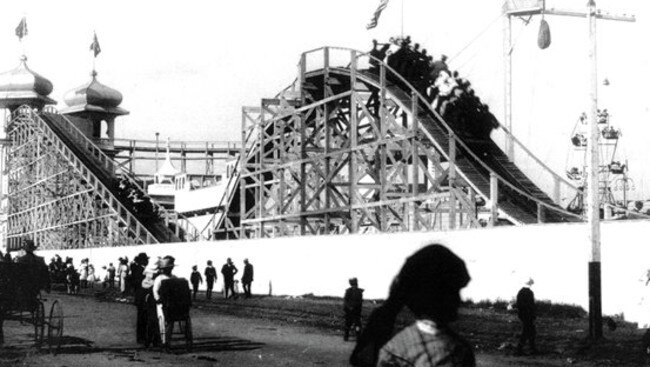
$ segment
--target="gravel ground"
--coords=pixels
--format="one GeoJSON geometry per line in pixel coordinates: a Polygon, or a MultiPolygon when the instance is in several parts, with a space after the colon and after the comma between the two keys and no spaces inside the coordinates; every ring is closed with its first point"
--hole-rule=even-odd
{"type": "MultiPolygon", "coordinates": [[[[295,299],[276,297],[257,298],[248,300],[224,300],[218,296],[210,302],[198,301],[192,311],[195,344],[192,353],[185,352],[181,340],[175,342],[176,346],[170,354],[153,349],[145,349],[136,345],[134,332],[135,307],[126,301],[120,302],[111,297],[99,298],[89,293],[77,296],[54,293],[46,297],[59,300],[63,305],[65,316],[64,338],[61,352],[57,355],[36,351],[31,340],[33,328],[11,320],[5,323],[6,346],[0,350],[0,366],[123,366],[127,365],[250,366],[347,366],[347,359],[355,343],[343,341],[339,329],[340,300],[322,299],[295,299]]],[[[461,321],[455,327],[475,345],[479,366],[634,366],[649,365],[637,350],[640,332],[626,325],[595,348],[584,343],[583,319],[558,320],[550,318],[542,319],[539,326],[542,355],[515,358],[511,352],[518,326],[511,315],[483,309],[463,309],[461,321]]],[[[368,303],[368,311],[374,306],[368,303]]]]}

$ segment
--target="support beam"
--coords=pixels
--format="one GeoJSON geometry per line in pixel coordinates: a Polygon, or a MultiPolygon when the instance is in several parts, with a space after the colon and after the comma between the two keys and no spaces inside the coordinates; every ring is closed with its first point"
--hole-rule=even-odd
{"type": "Polygon", "coordinates": [[[357,203],[358,190],[357,186],[358,180],[358,172],[356,155],[356,151],[358,135],[357,94],[355,90],[356,78],[357,59],[355,51],[351,51],[350,55],[351,59],[350,87],[352,93],[350,97],[350,112],[349,135],[350,150],[349,157],[349,194],[350,216],[350,233],[358,233],[359,229],[359,213],[353,208],[357,203]]]}
{"type": "MultiPolygon", "coordinates": [[[[454,189],[456,182],[456,162],[455,164],[456,156],[456,138],[454,133],[450,131],[449,138],[449,187],[454,189]]],[[[455,229],[456,225],[456,208],[457,204],[455,194],[450,189],[449,208],[450,206],[449,223],[449,229],[455,229]]]]}
{"type": "Polygon", "coordinates": [[[514,162],[514,142],[511,135],[513,133],[512,118],[512,55],[513,51],[512,40],[512,20],[510,16],[506,16],[504,19],[504,45],[503,45],[504,61],[504,123],[510,134],[506,134],[505,149],[507,157],[514,162]]]}
{"type": "MultiPolygon", "coordinates": [[[[413,119],[411,129],[413,136],[411,140],[411,152],[410,152],[412,161],[411,168],[411,174],[412,196],[416,198],[419,194],[419,153],[417,136],[417,132],[419,129],[419,121],[417,112],[418,110],[418,99],[416,94],[412,93],[411,99],[413,115],[413,119]]],[[[411,204],[411,211],[410,230],[415,231],[419,230],[419,225],[418,214],[419,205],[416,201],[411,204]]]]}
{"type": "Polygon", "coordinates": [[[490,227],[496,226],[498,222],[498,178],[494,173],[490,173],[490,212],[491,216],[490,221],[490,227]]]}

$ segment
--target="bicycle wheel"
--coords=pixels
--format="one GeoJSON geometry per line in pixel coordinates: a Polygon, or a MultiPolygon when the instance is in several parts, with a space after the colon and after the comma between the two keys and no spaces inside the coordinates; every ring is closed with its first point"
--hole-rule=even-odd
{"type": "Polygon", "coordinates": [[[42,346],[44,335],[45,318],[44,305],[42,301],[38,300],[32,313],[32,323],[34,327],[34,339],[36,347],[39,348],[42,346]]]}
{"type": "Polygon", "coordinates": [[[56,299],[51,306],[49,315],[48,324],[48,342],[49,352],[55,354],[59,352],[63,335],[63,311],[61,305],[56,299]]]}

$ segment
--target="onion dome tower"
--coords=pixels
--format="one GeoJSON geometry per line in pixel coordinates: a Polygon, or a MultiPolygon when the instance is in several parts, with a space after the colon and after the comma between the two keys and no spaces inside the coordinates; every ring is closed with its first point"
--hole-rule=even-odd
{"type": "MultiPolygon", "coordinates": [[[[70,117],[73,123],[92,140],[107,139],[100,145],[108,145],[112,147],[114,136],[114,124],[116,116],[126,115],[130,112],[118,106],[122,103],[122,94],[117,90],[100,83],[97,79],[97,73],[94,67],[93,68],[90,81],[67,92],[64,97],[64,101],[67,107],[61,109],[61,113],[70,117]],[[105,135],[102,135],[102,123],[106,124],[105,135]]],[[[95,59],[100,51],[96,35],[90,49],[94,52],[95,59]]]]}
{"type": "MultiPolygon", "coordinates": [[[[19,66],[12,70],[0,74],[0,108],[5,108],[13,110],[23,105],[27,105],[33,108],[41,109],[44,105],[56,104],[56,101],[50,98],[49,95],[53,89],[52,83],[46,78],[31,70],[27,65],[27,58],[24,54],[24,49],[21,57],[19,66]]],[[[27,34],[27,26],[26,19],[22,17],[21,21],[16,29],[16,33],[22,45],[22,40],[27,34]]]]}

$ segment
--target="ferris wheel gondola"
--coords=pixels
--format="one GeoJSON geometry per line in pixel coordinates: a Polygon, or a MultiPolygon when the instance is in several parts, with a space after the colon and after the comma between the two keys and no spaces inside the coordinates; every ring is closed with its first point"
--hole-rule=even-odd
{"type": "MultiPolygon", "coordinates": [[[[627,202],[627,192],[635,189],[633,182],[627,175],[628,169],[628,162],[622,163],[618,157],[620,154],[619,141],[622,136],[621,130],[614,128],[611,124],[611,115],[607,109],[597,111],[597,119],[599,130],[598,149],[599,159],[601,163],[599,169],[599,191],[602,204],[612,207],[625,207],[627,202]],[[618,199],[619,193],[622,193],[622,198],[618,199]]],[[[571,147],[567,160],[566,176],[579,187],[586,188],[586,161],[588,133],[587,128],[587,113],[582,113],[577,120],[570,139],[571,147]]],[[[571,201],[568,209],[574,212],[583,212],[583,200],[581,191],[579,191],[575,199],[571,201]]]]}

